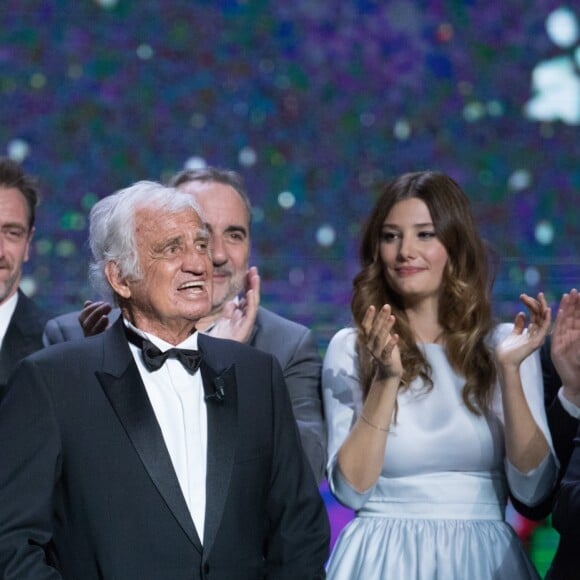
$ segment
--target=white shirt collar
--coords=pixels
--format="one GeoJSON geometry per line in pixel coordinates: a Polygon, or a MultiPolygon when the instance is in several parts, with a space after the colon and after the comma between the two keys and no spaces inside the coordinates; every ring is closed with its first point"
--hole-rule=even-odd
{"type": "Polygon", "coordinates": [[[122,319],[126,327],[132,330],[137,334],[149,340],[163,352],[171,348],[180,348],[197,350],[198,345],[198,331],[196,331],[189,336],[183,341],[177,345],[174,345],[152,334],[146,332],[138,328],[125,318],[122,319]]]}

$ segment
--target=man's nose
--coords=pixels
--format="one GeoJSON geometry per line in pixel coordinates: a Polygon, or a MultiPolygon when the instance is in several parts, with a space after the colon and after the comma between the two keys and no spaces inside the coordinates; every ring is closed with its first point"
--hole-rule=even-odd
{"type": "Polygon", "coordinates": [[[228,256],[226,246],[223,240],[217,236],[214,236],[212,239],[211,253],[213,265],[217,267],[224,265],[228,260],[228,256]]]}
{"type": "Polygon", "coordinates": [[[183,260],[182,267],[183,270],[198,275],[206,273],[209,267],[209,259],[207,253],[200,252],[197,248],[192,248],[190,251],[186,252],[183,260]]]}

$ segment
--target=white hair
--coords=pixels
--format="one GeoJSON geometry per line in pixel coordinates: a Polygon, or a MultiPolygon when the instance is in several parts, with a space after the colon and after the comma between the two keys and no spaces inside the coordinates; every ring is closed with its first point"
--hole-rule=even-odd
{"type": "Polygon", "coordinates": [[[121,277],[139,281],[142,275],[137,248],[135,225],[135,216],[139,210],[148,209],[159,213],[172,214],[181,212],[187,209],[193,209],[198,215],[203,224],[202,212],[193,196],[152,181],[140,181],[132,185],[102,199],[93,206],[90,213],[89,241],[93,259],[89,267],[89,277],[94,289],[103,296],[111,296],[112,290],[105,274],[106,263],[113,262],[117,265],[121,277]]]}

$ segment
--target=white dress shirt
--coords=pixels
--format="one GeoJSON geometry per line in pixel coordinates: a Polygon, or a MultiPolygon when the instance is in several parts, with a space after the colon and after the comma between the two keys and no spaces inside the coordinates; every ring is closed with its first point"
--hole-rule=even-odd
{"type": "MultiPolygon", "coordinates": [[[[130,348],[143,381],[175,470],[181,489],[200,539],[203,543],[206,495],[207,447],[207,413],[201,375],[199,370],[192,376],[179,361],[173,358],[168,358],[161,368],[153,372],[148,371],[143,362],[140,348],[129,342],[130,348]]],[[[155,336],[145,333],[124,319],[125,324],[139,335],[144,336],[164,352],[174,346],[155,336]]],[[[197,350],[198,332],[197,331],[176,347],[197,350]]]]}
{"type": "Polygon", "coordinates": [[[2,304],[0,304],[0,348],[2,348],[3,341],[9,325],[17,305],[18,299],[18,292],[17,292],[2,304]]]}

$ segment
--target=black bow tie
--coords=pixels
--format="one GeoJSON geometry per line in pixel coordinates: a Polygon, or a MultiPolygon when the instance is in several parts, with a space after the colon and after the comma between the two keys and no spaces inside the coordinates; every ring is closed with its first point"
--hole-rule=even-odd
{"type": "Polygon", "coordinates": [[[155,345],[150,341],[126,327],[125,331],[129,342],[141,348],[143,361],[146,367],[150,371],[156,371],[163,365],[168,358],[174,358],[180,361],[183,366],[192,374],[198,370],[201,362],[201,353],[196,350],[192,350],[175,348],[171,348],[163,352],[155,345]]]}

